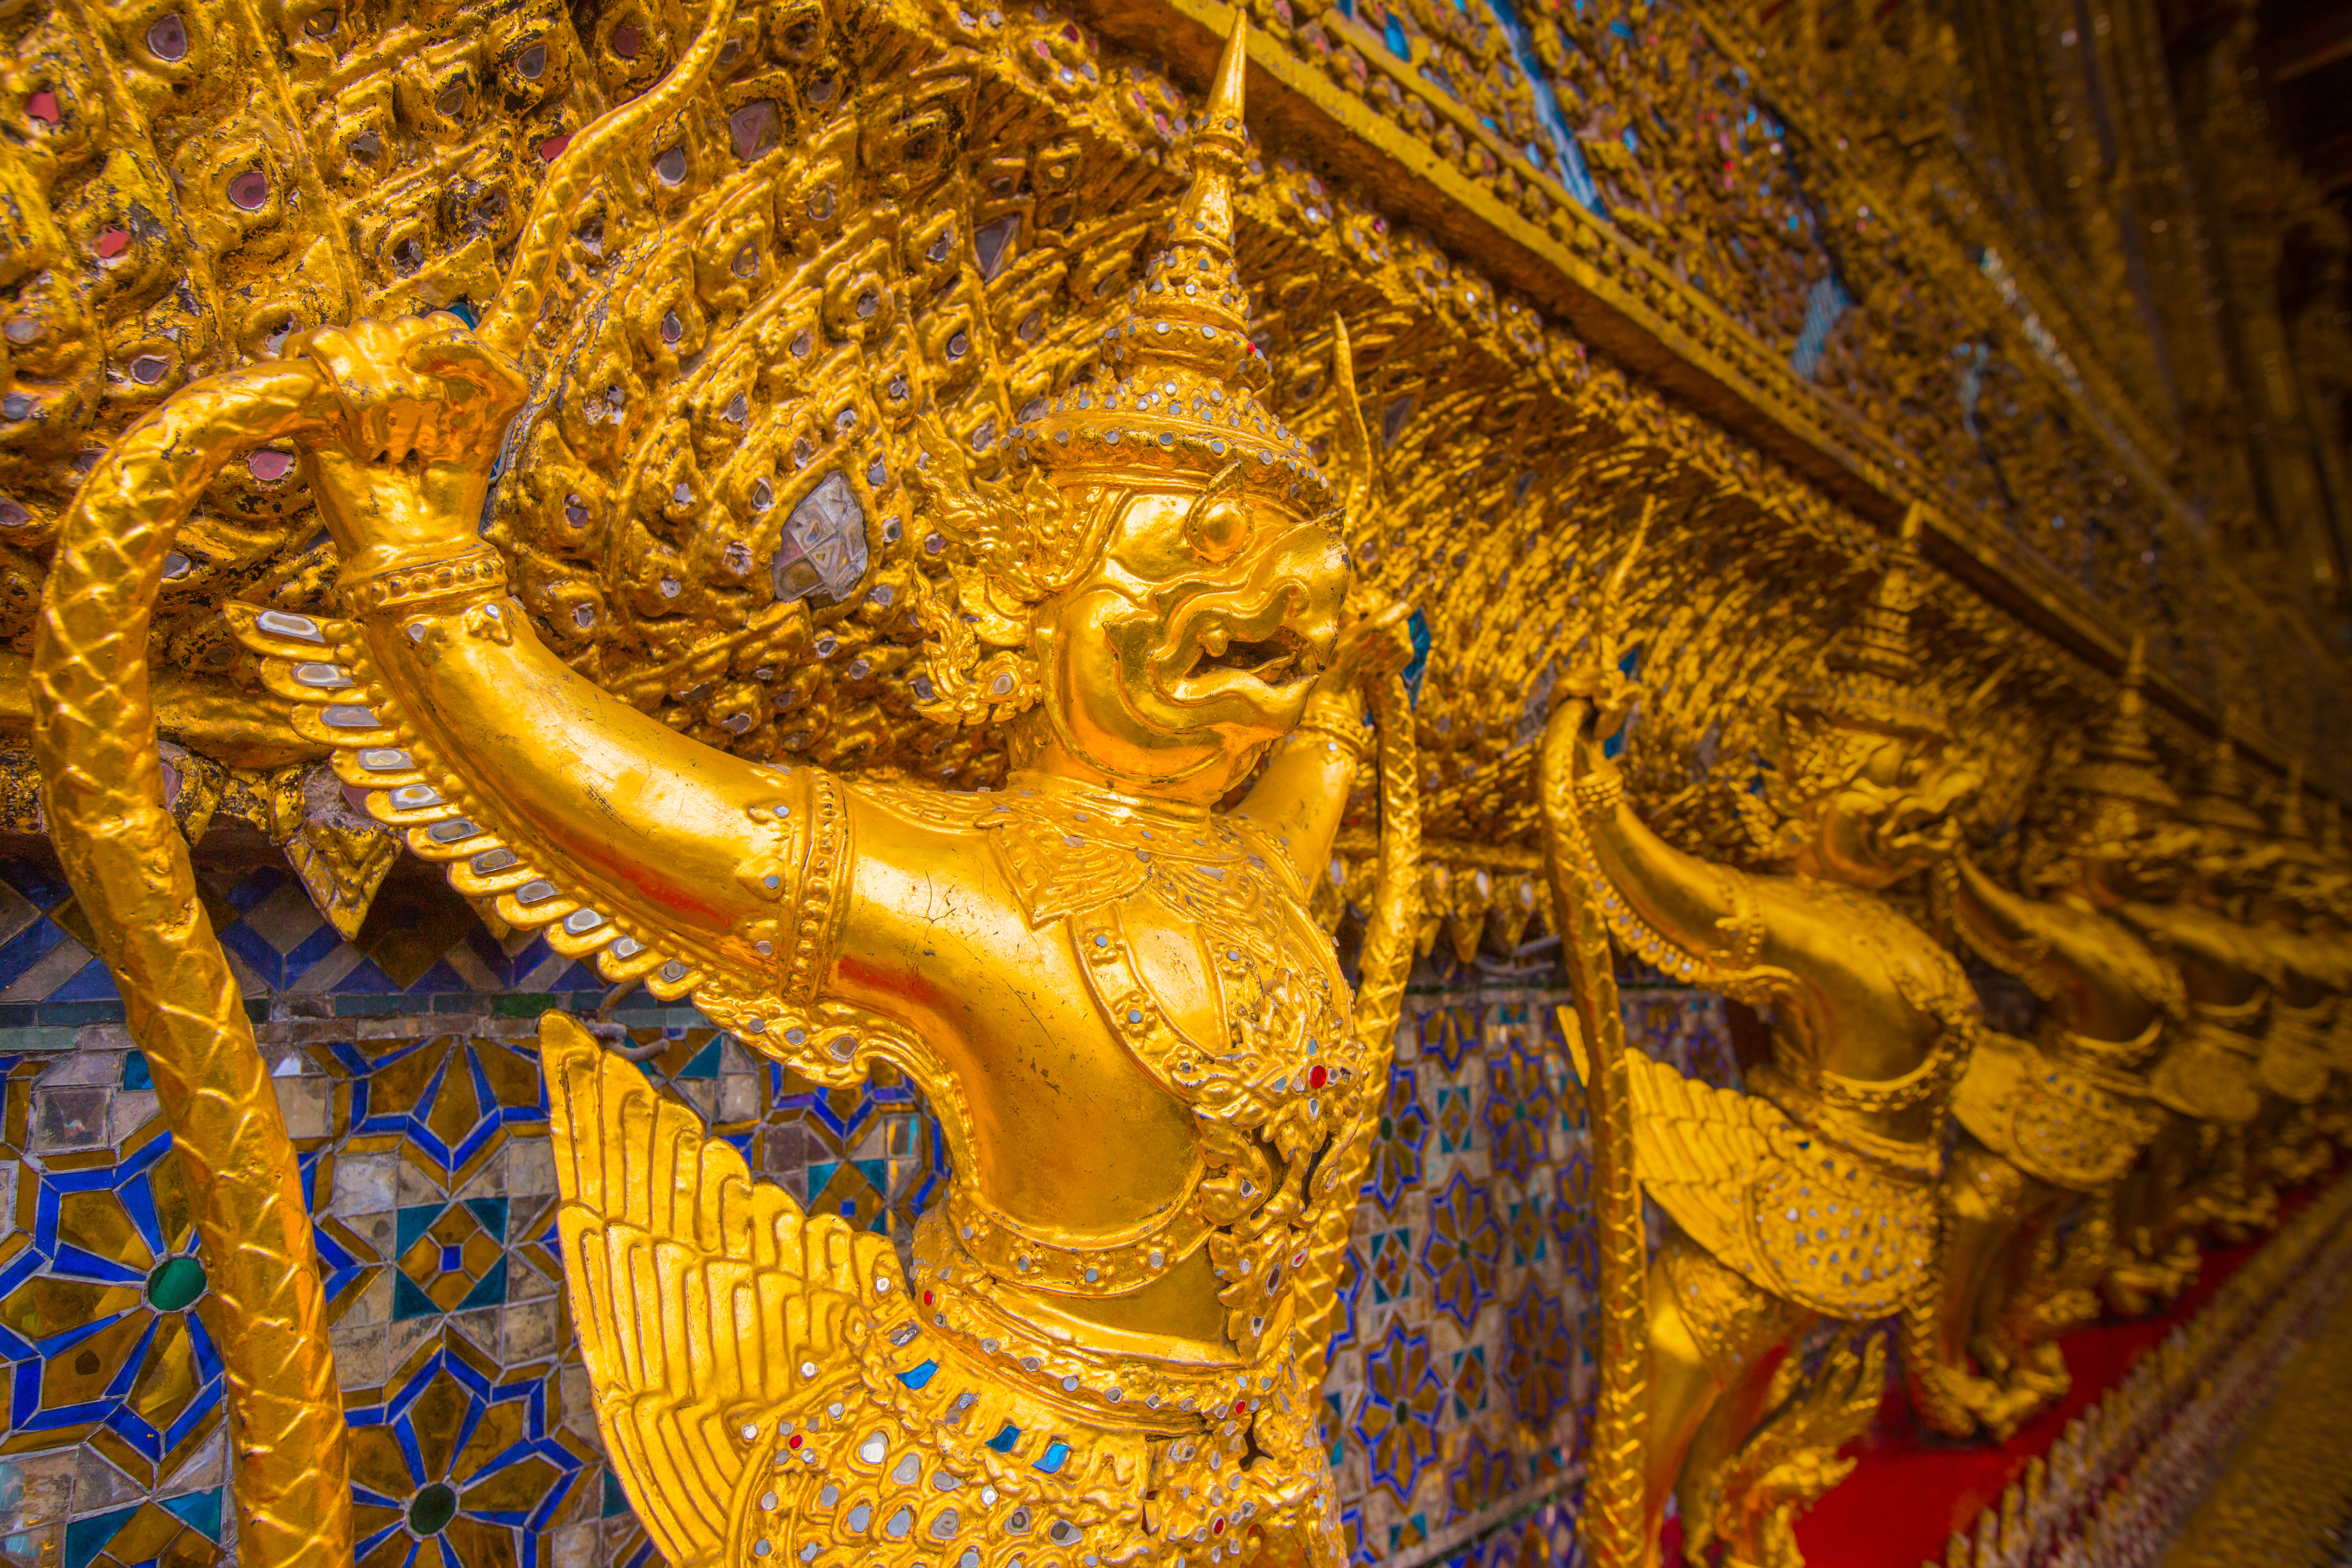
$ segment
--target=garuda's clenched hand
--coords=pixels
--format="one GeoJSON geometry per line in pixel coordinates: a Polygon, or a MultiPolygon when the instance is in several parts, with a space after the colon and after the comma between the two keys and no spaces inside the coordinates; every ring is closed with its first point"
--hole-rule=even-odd
{"type": "Polygon", "coordinates": [[[444,555],[475,538],[493,467],[507,426],[527,395],[526,378],[512,360],[483,344],[455,315],[436,315],[316,330],[289,343],[287,355],[316,364],[341,411],[339,420],[301,444],[310,485],[349,576],[363,577],[444,555]]]}

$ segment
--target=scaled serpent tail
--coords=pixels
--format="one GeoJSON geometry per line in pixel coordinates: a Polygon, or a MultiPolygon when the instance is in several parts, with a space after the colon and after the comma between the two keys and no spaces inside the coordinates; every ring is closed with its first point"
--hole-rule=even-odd
{"type": "MultiPolygon", "coordinates": [[[[1379,724],[1377,763],[1381,803],[1380,844],[1372,910],[1361,949],[1353,1028],[1368,1046],[1387,1040],[1397,1026],[1403,988],[1413,959],[1412,937],[1419,917],[1419,786],[1410,699],[1402,677],[1391,675],[1374,688],[1373,705],[1379,724]]],[[[1371,1139],[1385,1091],[1369,1100],[1361,1120],[1335,1154],[1334,1194],[1323,1229],[1315,1238],[1302,1296],[1332,1303],[1321,1319],[1299,1325],[1298,1353],[1302,1385],[1318,1388],[1328,1368],[1328,1350],[1339,1310],[1338,1285],[1354,1205],[1350,1196],[1361,1186],[1370,1160],[1371,1139]]]]}
{"type": "Polygon", "coordinates": [[[198,897],[188,846],[166,807],[146,658],[151,616],[173,535],[219,468],[252,446],[320,426],[334,409],[311,366],[290,363],[251,367],[197,381],[135,426],[89,477],[63,524],[37,632],[32,667],[35,752],[43,774],[51,837],[126,1005],[131,1030],[147,1057],[174,1145],[196,1194],[197,1230],[212,1288],[208,1326],[223,1360],[235,1432],[233,1473],[241,1555],[254,1568],[342,1568],[352,1553],[346,1431],[329,1340],[325,1296],[295,1154],[232,973],[198,897]]]}
{"type": "Polygon", "coordinates": [[[1594,1163],[1593,1200],[1600,1241],[1598,1290],[1601,1310],[1598,1380],[1585,1499],[1586,1549],[1596,1568],[1633,1568],[1644,1560],[1647,1249],[1640,1185],[1634,1166],[1630,1073],[1607,927],[1592,889],[1563,858],[1576,836],[1570,758],[1588,714],[1580,711],[1551,726],[1544,741],[1538,788],[1545,826],[1546,866],[1572,984],[1574,1010],[1561,1009],[1562,1032],[1583,1042],[1589,1058],[1584,1076],[1594,1163]]]}
{"type": "MultiPolygon", "coordinates": [[[[1951,1437],[1968,1437],[1976,1434],[1981,1421],[1996,1415],[1999,1393],[1990,1380],[1973,1377],[1945,1363],[1937,1354],[1938,1299],[1935,1289],[1915,1287],[1906,1296],[1895,1327],[1899,1360],[1915,1409],[1932,1429],[1951,1437]]],[[[1952,1223],[1948,1194],[1938,1204],[1939,1234],[1948,1235],[1952,1223]]]]}

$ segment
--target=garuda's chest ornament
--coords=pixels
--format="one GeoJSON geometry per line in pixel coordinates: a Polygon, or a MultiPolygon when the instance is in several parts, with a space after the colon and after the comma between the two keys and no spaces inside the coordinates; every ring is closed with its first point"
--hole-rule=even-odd
{"type": "MultiPolygon", "coordinates": [[[[1840,931],[1856,969],[1916,1019],[1921,1038],[1895,1074],[1881,1078],[1838,1070],[1851,1056],[1850,1043],[1833,1037],[1790,1040],[1746,1074],[1752,1094],[1714,1089],[1646,1058],[1632,1065],[1637,1165],[1646,1188],[1690,1237],[1754,1286],[1809,1310],[1852,1321],[1897,1314],[1929,1289],[1937,1238],[1936,1184],[1942,1172],[1941,1115],[1980,1033],[1976,1002],[1958,967],[1891,904],[1852,888],[1803,878],[1771,888],[1777,917],[1840,931]]],[[[1742,1001],[1790,1012],[1804,1005],[1805,978],[1759,963],[1742,969],[1704,969],[1704,982],[1742,1001]]],[[[1621,934],[1646,941],[1646,922],[1627,904],[1603,906],[1618,915],[1621,934]]],[[[1720,879],[1761,921],[1760,899],[1737,872],[1720,879]]]]}
{"type": "Polygon", "coordinates": [[[260,439],[294,444],[341,558],[342,614],[232,605],[232,627],[353,794],[488,914],[662,1000],[688,998],[751,1048],[824,1085],[850,1085],[887,1063],[919,1086],[950,1149],[949,1194],[919,1222],[909,1271],[886,1237],[808,1212],[565,1014],[542,1026],[568,1287],[612,1466],[659,1550],[674,1563],[1056,1565],[1340,1558],[1317,1419],[1325,1343],[1411,950],[1416,803],[1400,609],[1341,616],[1350,559],[1338,531],[1373,501],[1343,330],[1336,366],[1356,479],[1344,497],[1271,411],[1234,249],[1234,187],[1245,156],[1239,31],[1192,139],[1192,179],[1139,283],[1104,314],[1096,363],[1029,401],[982,474],[996,429],[950,431],[938,408],[908,411],[917,516],[952,569],[868,596],[926,631],[903,702],[931,724],[999,727],[1013,769],[1004,786],[964,794],[745,759],[696,742],[567,666],[478,526],[503,452],[541,450],[516,352],[588,164],[682,100],[727,36],[724,5],[664,87],[584,132],[541,191],[511,284],[475,333],[449,315],[312,332],[284,361],[197,383],[135,427],[95,470],[68,526],[38,659],[42,749],[62,851],[133,1004],[185,1148],[201,1154],[231,1104],[205,1245],[226,1256],[268,1232],[236,1287],[274,1317],[230,1375],[247,1448],[243,1535],[258,1563],[350,1560],[340,1412],[294,1167],[227,973],[162,798],[140,648],[165,550],[219,466],[260,439]],[[1375,741],[1381,867],[1354,996],[1307,903],[1375,741]]]}
{"type": "Polygon", "coordinates": [[[1307,1177],[1361,1117],[1365,1097],[1385,1083],[1379,1050],[1359,1041],[1328,941],[1307,914],[1301,886],[1257,845],[1255,831],[1207,813],[1180,816],[1020,775],[1001,798],[957,799],[918,789],[872,792],[883,810],[975,838],[1004,868],[1028,921],[1060,931],[1102,1027],[1191,1119],[1201,1168],[1183,1199],[1114,1237],[1076,1242],[1043,1234],[995,1205],[971,1183],[957,1182],[942,1206],[943,1240],[969,1262],[961,1282],[949,1261],[937,1265],[944,1284],[985,1295],[992,1279],[1054,1294],[1121,1295],[1156,1283],[1203,1253],[1215,1275],[1226,1338],[1244,1361],[1286,1343],[1296,1307],[1291,1289],[1334,1196],[1311,1190],[1307,1177]]]}

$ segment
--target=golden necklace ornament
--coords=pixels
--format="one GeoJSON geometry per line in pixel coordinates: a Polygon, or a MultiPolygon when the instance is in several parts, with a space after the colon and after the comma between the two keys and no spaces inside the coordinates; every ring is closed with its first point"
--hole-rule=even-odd
{"type": "MultiPolygon", "coordinates": [[[[477,525],[528,382],[515,362],[594,160],[676,107],[711,68],[732,16],[722,0],[667,79],[583,132],[544,182],[506,287],[476,331],[447,314],[309,332],[282,361],[202,381],[167,401],[96,467],[68,524],[37,656],[39,744],[65,858],[122,983],[184,1147],[217,1155],[205,1244],[224,1258],[301,1206],[265,1077],[161,800],[142,649],[161,559],[214,471],[261,439],[292,443],[341,557],[342,616],[232,605],[235,633],[367,808],[488,913],[662,999],[688,998],[752,1048],[829,1086],[889,1063],[919,1084],[943,1129],[954,1172],[947,1197],[919,1222],[910,1273],[884,1237],[803,1210],[566,1014],[542,1021],[567,1284],[608,1455],[638,1517],[671,1563],[1055,1567],[1343,1561],[1317,1410],[1340,1264],[1381,1098],[1414,922],[1415,782],[1401,607],[1342,614],[1350,563],[1338,529],[1377,505],[1362,420],[1346,398],[1347,494],[1258,398],[1267,377],[1234,256],[1233,184],[1245,159],[1241,24],[1191,139],[1192,182],[1139,282],[1104,312],[1094,369],[1023,409],[997,478],[973,471],[985,439],[922,412],[916,514],[956,559],[950,587],[914,586],[928,641],[908,699],[934,721],[1003,724],[1014,768],[1003,788],[966,793],[744,760],[699,745],[574,672],[547,646],[477,525]],[[1381,872],[1354,995],[1308,906],[1364,761],[1377,751],[1381,872]]],[[[230,1373],[248,1466],[241,1536],[257,1563],[351,1560],[340,1412],[304,1226],[224,1284],[279,1314],[230,1373]]],[[[1353,395],[1343,327],[1335,378],[1353,395]]]]}

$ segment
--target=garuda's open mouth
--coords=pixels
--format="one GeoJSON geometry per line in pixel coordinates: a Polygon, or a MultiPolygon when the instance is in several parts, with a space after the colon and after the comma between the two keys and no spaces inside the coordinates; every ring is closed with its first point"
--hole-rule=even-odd
{"type": "Polygon", "coordinates": [[[1880,854],[1891,859],[1920,855],[1941,856],[1958,847],[1961,826],[1948,805],[1914,802],[1891,813],[1874,834],[1880,854]]]}
{"type": "Polygon", "coordinates": [[[1305,638],[1286,626],[1279,626],[1263,637],[1232,640],[1225,627],[1212,626],[1202,630],[1198,653],[1183,679],[1197,679],[1218,671],[1246,675],[1269,687],[1284,686],[1309,677],[1304,666],[1311,648],[1305,638]]]}

